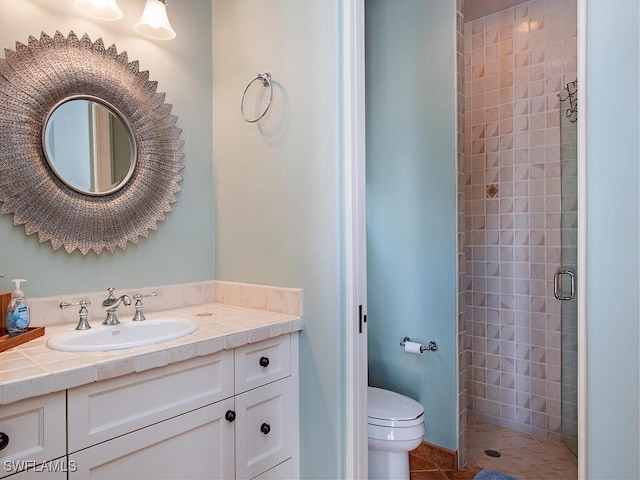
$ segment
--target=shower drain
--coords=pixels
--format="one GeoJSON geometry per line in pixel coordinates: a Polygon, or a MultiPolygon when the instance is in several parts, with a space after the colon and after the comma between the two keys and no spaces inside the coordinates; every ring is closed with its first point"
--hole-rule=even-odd
{"type": "Polygon", "coordinates": [[[497,458],[501,457],[501,453],[499,451],[495,450],[488,449],[484,451],[484,454],[490,457],[497,458]]]}

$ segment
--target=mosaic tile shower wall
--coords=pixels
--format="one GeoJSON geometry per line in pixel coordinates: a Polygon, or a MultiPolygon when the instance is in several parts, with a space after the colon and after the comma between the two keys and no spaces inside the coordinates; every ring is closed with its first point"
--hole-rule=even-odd
{"type": "Polygon", "coordinates": [[[568,82],[576,79],[577,51],[577,0],[532,0],[465,24],[464,29],[465,57],[465,161],[464,170],[465,254],[465,282],[467,407],[470,414],[490,423],[560,441],[561,421],[561,334],[560,305],[553,295],[553,276],[561,262],[560,102],[557,95],[568,82]]]}

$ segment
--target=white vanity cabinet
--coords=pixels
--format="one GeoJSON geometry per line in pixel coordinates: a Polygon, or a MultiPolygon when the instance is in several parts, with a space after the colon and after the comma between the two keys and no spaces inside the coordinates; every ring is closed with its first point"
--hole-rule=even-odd
{"type": "Polygon", "coordinates": [[[69,473],[69,479],[188,479],[271,478],[293,478],[297,457],[293,450],[297,443],[298,410],[297,401],[297,377],[292,375],[291,363],[297,364],[297,334],[282,336],[147,371],[79,387],[68,391],[68,430],[69,460],[76,470],[69,473]]]}
{"type": "Polygon", "coordinates": [[[20,402],[0,406],[0,478],[8,476],[22,470],[27,470],[11,478],[24,479],[33,477],[51,479],[57,478],[66,479],[66,416],[65,391],[27,399],[20,402]]]}

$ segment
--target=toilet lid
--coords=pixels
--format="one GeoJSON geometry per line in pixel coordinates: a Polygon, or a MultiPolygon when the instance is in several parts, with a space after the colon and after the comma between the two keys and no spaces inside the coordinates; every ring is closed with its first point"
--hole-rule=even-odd
{"type": "Polygon", "coordinates": [[[424,420],[424,408],[420,403],[406,396],[387,390],[374,387],[368,387],[368,422],[373,425],[407,427],[412,426],[422,423],[424,420]]]}

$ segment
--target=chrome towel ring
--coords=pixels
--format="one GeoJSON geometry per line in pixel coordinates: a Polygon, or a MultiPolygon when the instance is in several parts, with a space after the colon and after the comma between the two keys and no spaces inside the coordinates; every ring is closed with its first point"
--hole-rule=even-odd
{"type": "Polygon", "coordinates": [[[264,117],[268,111],[271,105],[273,94],[273,86],[271,80],[271,74],[268,72],[259,74],[250,81],[244,90],[241,101],[241,112],[243,117],[246,122],[250,123],[254,123],[264,117]],[[244,109],[245,97],[248,90],[253,83],[260,80],[261,80],[264,87],[269,87],[269,99],[267,104],[264,110],[260,115],[253,119],[248,118],[245,113],[244,109]]]}

